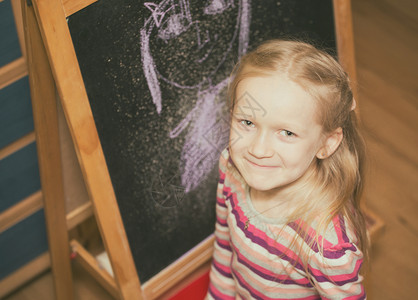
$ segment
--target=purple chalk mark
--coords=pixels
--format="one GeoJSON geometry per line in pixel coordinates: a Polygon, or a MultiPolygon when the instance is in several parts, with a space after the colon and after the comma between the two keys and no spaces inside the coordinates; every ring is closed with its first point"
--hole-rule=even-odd
{"type": "MultiPolygon", "coordinates": [[[[182,184],[188,192],[194,189],[207,175],[219,158],[220,153],[219,149],[226,145],[225,139],[220,138],[209,141],[204,137],[210,135],[211,131],[220,132],[216,125],[221,123],[217,122],[217,117],[222,113],[223,107],[222,103],[215,104],[215,99],[221,90],[227,86],[227,78],[218,85],[202,92],[198,93],[198,100],[194,108],[184,120],[189,119],[190,128],[186,136],[186,140],[181,155],[181,160],[183,164],[182,171],[182,184]]],[[[171,137],[174,131],[177,135],[181,132],[177,126],[170,134],[171,137]]],[[[182,130],[186,127],[181,122],[182,130]]]]}
{"type": "Polygon", "coordinates": [[[221,0],[212,0],[204,9],[204,13],[209,15],[218,14],[222,13],[224,11],[228,8],[232,6],[232,7],[236,7],[234,5],[234,0],[225,1],[221,0]]]}
{"type": "Polygon", "coordinates": [[[145,2],[144,5],[145,6],[152,12],[152,16],[156,26],[159,28],[164,18],[167,11],[175,7],[169,7],[168,10],[165,11],[161,11],[159,6],[157,4],[150,2],[145,2]]]}
{"type": "MultiPolygon", "coordinates": [[[[226,145],[229,131],[220,127],[226,124],[217,120],[222,115],[224,104],[214,101],[220,92],[227,87],[227,77],[214,84],[213,77],[224,63],[228,55],[232,50],[234,43],[238,38],[238,58],[247,52],[249,40],[250,8],[250,0],[238,0],[238,18],[234,29],[234,33],[223,56],[219,58],[214,69],[209,75],[203,76],[195,85],[185,85],[165,77],[158,70],[150,50],[150,38],[153,31],[158,30],[157,37],[165,41],[176,37],[188,30],[195,28],[196,32],[196,40],[199,50],[210,44],[204,55],[194,61],[202,64],[212,54],[214,47],[219,46],[217,42],[219,37],[216,33],[211,37],[208,30],[200,31],[199,20],[193,20],[188,0],[165,0],[158,3],[148,2],[143,4],[153,13],[145,22],[141,32],[141,59],[146,80],[155,106],[158,114],[162,112],[162,98],[160,86],[161,80],[174,87],[181,89],[196,89],[196,104],[179,124],[169,133],[169,137],[173,139],[179,136],[183,131],[187,130],[185,140],[181,154],[181,181],[186,193],[196,188],[207,176],[216,164],[222,147],[226,145]],[[226,136],[219,136],[215,133],[221,133],[226,136]]],[[[210,15],[221,14],[227,9],[231,7],[235,8],[235,0],[211,0],[203,9],[203,13],[210,15]]],[[[194,102],[195,98],[189,101],[194,102]]]]}
{"type": "Polygon", "coordinates": [[[162,109],[161,91],[160,86],[155,69],[155,65],[151,56],[149,46],[149,35],[142,29],[140,33],[141,35],[141,59],[143,67],[144,74],[146,78],[150,92],[158,114],[160,114],[162,109]]]}

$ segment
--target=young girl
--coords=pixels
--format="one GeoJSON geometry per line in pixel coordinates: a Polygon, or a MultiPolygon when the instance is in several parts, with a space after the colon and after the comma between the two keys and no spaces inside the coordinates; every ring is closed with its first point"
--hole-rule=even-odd
{"type": "Polygon", "coordinates": [[[274,40],[263,44],[254,51],[244,56],[236,68],[230,85],[231,113],[231,126],[229,146],[222,154],[220,160],[220,178],[217,194],[217,220],[215,234],[216,240],[207,299],[366,299],[361,277],[359,273],[363,260],[367,255],[368,242],[364,220],[359,207],[359,200],[362,189],[362,176],[364,156],[364,147],[358,131],[354,109],[356,105],[347,76],[339,64],[329,55],[305,43],[289,41],[274,40]]]}

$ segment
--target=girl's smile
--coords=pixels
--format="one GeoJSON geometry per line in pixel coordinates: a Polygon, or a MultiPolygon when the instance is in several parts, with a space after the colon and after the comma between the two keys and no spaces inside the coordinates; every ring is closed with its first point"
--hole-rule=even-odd
{"type": "Polygon", "coordinates": [[[255,162],[254,162],[251,160],[247,158],[246,159],[250,165],[251,165],[258,168],[271,169],[277,168],[280,166],[268,165],[263,165],[259,163],[255,162]]]}

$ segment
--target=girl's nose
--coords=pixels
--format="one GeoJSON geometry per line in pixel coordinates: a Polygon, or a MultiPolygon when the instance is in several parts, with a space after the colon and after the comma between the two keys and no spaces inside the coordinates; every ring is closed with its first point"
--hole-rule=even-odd
{"type": "Polygon", "coordinates": [[[253,156],[257,158],[262,158],[271,157],[274,153],[271,143],[271,139],[269,137],[267,133],[261,132],[255,135],[248,149],[248,152],[253,156]]]}

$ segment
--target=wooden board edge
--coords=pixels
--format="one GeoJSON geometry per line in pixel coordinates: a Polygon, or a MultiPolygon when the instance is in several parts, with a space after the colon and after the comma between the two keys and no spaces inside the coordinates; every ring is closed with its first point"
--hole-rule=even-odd
{"type": "Polygon", "coordinates": [[[21,51],[23,58],[27,59],[26,58],[26,50],[24,33],[23,26],[22,14],[21,1],[19,0],[11,0],[11,3],[15,21],[18,37],[21,51]]]}
{"type": "Polygon", "coordinates": [[[93,215],[93,206],[91,202],[88,202],[82,205],[81,205],[73,210],[67,214],[66,219],[68,231],[74,228],[81,223],[93,215]]]}
{"type": "MultiPolygon", "coordinates": [[[[43,208],[42,190],[40,190],[27,197],[8,209],[0,213],[0,234],[6,230],[32,214],[43,208]]],[[[76,208],[70,212],[66,216],[66,220],[68,231],[74,228],[86,220],[93,215],[93,208],[91,202],[88,202],[76,208]]]]}
{"type": "Polygon", "coordinates": [[[62,2],[64,9],[66,17],[68,17],[73,14],[86,7],[93,3],[97,2],[99,0],[62,0],[62,2]]]}
{"type": "Polygon", "coordinates": [[[211,268],[212,262],[213,261],[209,260],[194,271],[184,279],[182,281],[167,292],[160,296],[159,296],[158,300],[169,300],[177,296],[178,299],[178,293],[182,292],[185,289],[190,288],[190,285],[194,283],[197,280],[206,274],[209,273],[211,268]]]}
{"type": "Polygon", "coordinates": [[[0,160],[1,160],[16,152],[30,144],[34,142],[35,142],[35,132],[31,132],[13,142],[0,150],[0,160]]]}
{"type": "Polygon", "coordinates": [[[74,261],[80,264],[81,267],[85,270],[105,289],[116,299],[119,299],[119,293],[118,288],[114,279],[107,271],[101,268],[97,260],[76,240],[72,240],[70,243],[72,251],[72,256],[74,261]]]}
{"type": "Polygon", "coordinates": [[[20,201],[0,214],[0,234],[6,230],[39,210],[43,208],[42,191],[39,191],[34,193],[26,198],[20,201]]]}
{"type": "Polygon", "coordinates": [[[67,227],[71,229],[81,222],[85,221],[85,217],[89,217],[94,214],[92,204],[89,198],[88,193],[83,178],[82,172],[80,168],[72,139],[68,127],[60,101],[58,99],[57,104],[58,118],[59,124],[60,146],[62,162],[65,198],[66,202],[67,220],[67,227]]]}
{"type": "Polygon", "coordinates": [[[335,31],[336,37],[338,58],[340,63],[349,76],[355,100],[358,99],[358,90],[356,66],[354,42],[353,25],[352,17],[351,0],[333,0],[334,15],[335,23],[335,31]]]}
{"type": "Polygon", "coordinates": [[[49,253],[45,252],[21,268],[20,268],[0,281],[0,299],[14,291],[21,286],[38,275],[50,268],[50,260],[49,253]]]}
{"type": "Polygon", "coordinates": [[[11,62],[0,68],[0,89],[2,89],[7,86],[17,81],[27,75],[28,75],[28,72],[26,60],[23,56],[11,62]]]}
{"type": "Polygon", "coordinates": [[[200,267],[209,261],[212,257],[213,252],[214,236],[211,235],[177,260],[145,283],[143,284],[143,288],[146,299],[157,299],[162,295],[172,289],[200,267]]]}
{"type": "Polygon", "coordinates": [[[61,157],[58,128],[57,106],[54,81],[47,55],[33,8],[28,6],[27,1],[22,1],[22,11],[28,67],[30,73],[29,80],[34,124],[39,168],[44,204],[44,211],[52,269],[54,276],[55,296],[60,299],[73,299],[73,282],[69,256],[68,235],[66,224],[65,200],[63,186],[61,157]]]}
{"type": "Polygon", "coordinates": [[[89,196],[92,201],[96,218],[106,250],[109,256],[122,299],[143,299],[141,287],[121,217],[111,181],[86,92],[66,19],[64,9],[59,1],[32,0],[53,73],[58,92],[80,165],[89,196]]]}

